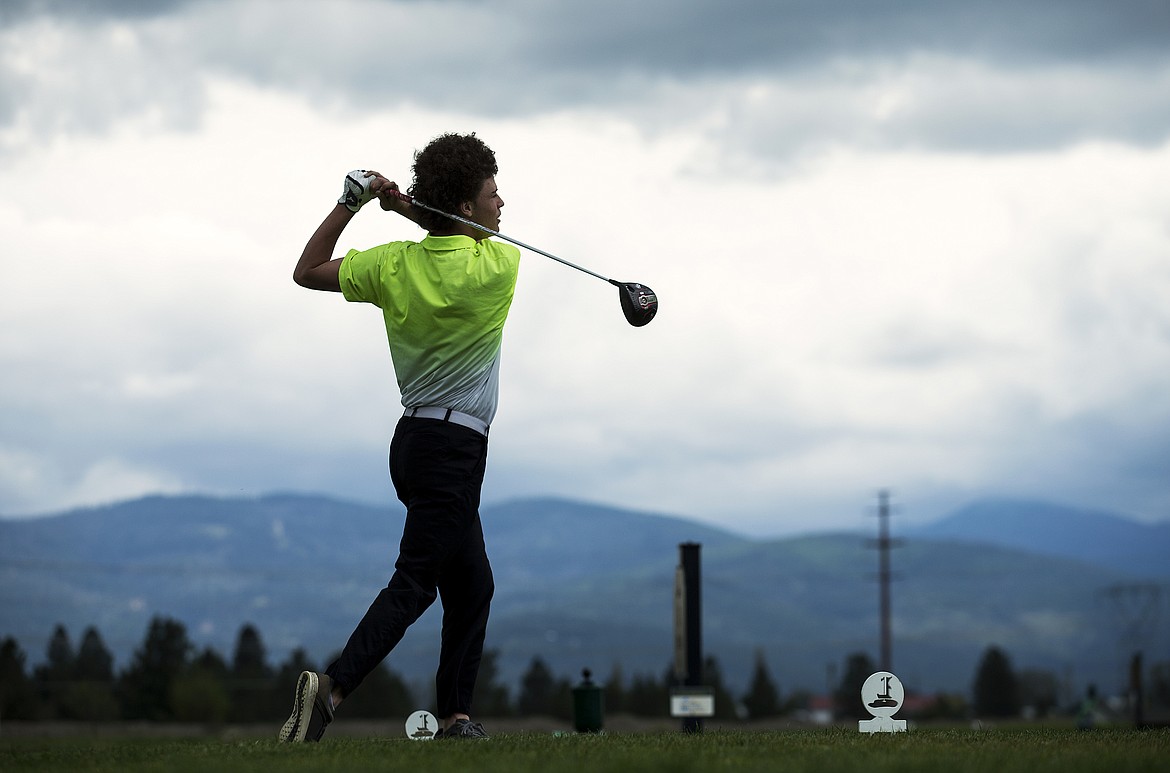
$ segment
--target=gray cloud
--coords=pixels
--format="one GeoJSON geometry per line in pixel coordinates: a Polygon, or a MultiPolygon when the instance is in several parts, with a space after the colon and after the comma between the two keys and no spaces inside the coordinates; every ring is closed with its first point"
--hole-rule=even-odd
{"type": "Polygon", "coordinates": [[[667,131],[681,122],[712,121],[711,138],[718,147],[780,158],[809,145],[840,143],[985,151],[1028,150],[1098,138],[1148,145],[1164,138],[1170,125],[1170,6],[1156,0],[1035,2],[814,2],[643,2],[548,3],[523,0],[500,2],[366,2],[293,5],[259,2],[27,2],[6,5],[0,28],[23,50],[2,60],[0,118],[19,138],[77,130],[100,131],[128,116],[152,114],[174,126],[192,126],[202,109],[207,78],[216,76],[298,93],[326,110],[416,104],[495,116],[544,114],[568,108],[622,113],[649,132],[667,131]],[[454,47],[437,45],[454,21],[479,33],[454,47]]]}
{"type": "MultiPolygon", "coordinates": [[[[896,3],[849,0],[827,3],[816,0],[688,0],[649,0],[633,4],[618,0],[554,3],[537,0],[384,0],[380,2],[322,3],[317,6],[339,29],[354,33],[353,18],[370,14],[432,19],[435,32],[455,21],[481,23],[483,48],[466,47],[477,54],[514,56],[574,71],[581,67],[673,73],[762,67],[816,65],[838,58],[889,58],[917,52],[948,52],[961,57],[1031,62],[1165,59],[1170,38],[1170,7],[1160,0],[993,0],[974,4],[965,0],[902,0],[896,3]]],[[[221,6],[235,13],[249,4],[231,0],[8,0],[0,10],[0,27],[48,17],[64,21],[126,20],[158,18],[193,9],[221,6]]],[[[275,20],[305,19],[313,4],[262,3],[275,20]]],[[[409,45],[409,29],[362,27],[356,30],[365,39],[383,34],[397,46],[409,45]]]]}
{"type": "Polygon", "coordinates": [[[521,3],[541,35],[534,37],[529,49],[551,63],[676,74],[688,72],[759,70],[818,67],[837,59],[894,59],[925,52],[1019,64],[1068,61],[1165,59],[1170,35],[1170,8],[1156,0],[1102,2],[1095,0],[1016,2],[1009,0],[977,3],[910,0],[894,4],[855,0],[840,2],[750,0],[743,2],[675,2],[662,0],[634,4],[607,2],[564,8],[559,4],[521,3]]]}
{"type": "Polygon", "coordinates": [[[138,19],[165,16],[184,6],[199,2],[199,0],[152,0],[145,2],[138,0],[7,0],[0,8],[0,28],[10,25],[48,17],[88,22],[107,19],[138,19]]]}
{"type": "MultiPolygon", "coordinates": [[[[384,428],[333,413],[304,417],[304,399],[334,389],[333,373],[366,385],[390,383],[379,329],[360,347],[345,312],[273,291],[290,283],[274,252],[298,254],[302,206],[313,213],[327,169],[419,141],[433,126],[464,121],[499,139],[515,189],[517,235],[651,282],[668,300],[659,322],[636,334],[640,351],[615,353],[610,332],[598,332],[588,283],[561,296],[562,269],[529,263],[509,340],[508,388],[490,496],[553,492],[618,502],[651,495],[675,511],[721,513],[729,501],[764,524],[774,506],[835,519],[887,483],[956,503],[984,485],[1136,511],[1149,518],[1165,514],[1167,316],[1162,171],[1170,112],[1170,53],[1161,3],[814,3],[282,2],[195,0],[163,5],[52,2],[5,4],[0,21],[0,172],[6,172],[13,254],[45,254],[10,284],[4,389],[7,407],[0,458],[7,512],[158,490],[256,491],[295,485],[372,499],[386,496],[384,428]],[[181,196],[135,214],[101,208],[102,200],[130,201],[161,166],[187,180],[181,196]],[[272,185],[297,190],[284,201],[220,202],[248,163],[273,171],[272,185]],[[61,162],[104,182],[100,195],[38,206],[56,193],[41,165],[61,162]],[[211,257],[228,257],[242,292],[198,284],[211,257]],[[612,376],[636,368],[657,374],[653,389],[612,390],[612,376]],[[432,34],[454,20],[479,32],[444,50],[432,34]],[[588,229],[581,228],[581,175],[620,192],[588,190],[588,229]],[[85,262],[69,263],[57,239],[98,248],[85,262]],[[719,281],[740,281],[757,295],[732,309],[733,286],[712,294],[719,281]],[[135,268],[95,297],[112,259],[135,268]],[[657,466],[634,454],[654,427],[657,466]],[[558,324],[532,310],[556,296],[558,324]],[[69,265],[68,284],[48,279],[51,267],[69,265]],[[153,251],[162,244],[177,248],[164,264],[153,251]],[[694,192],[714,193],[699,212],[694,192]]],[[[369,415],[394,415],[394,394],[369,415]]]]}

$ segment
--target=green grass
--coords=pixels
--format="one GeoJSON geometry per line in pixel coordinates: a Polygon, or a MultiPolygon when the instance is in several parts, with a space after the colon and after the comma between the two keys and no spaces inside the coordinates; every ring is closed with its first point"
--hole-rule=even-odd
{"type": "Polygon", "coordinates": [[[714,771],[835,771],[863,773],[910,771],[957,773],[972,771],[999,773],[1165,771],[1170,763],[1170,731],[1034,729],[957,730],[921,729],[894,735],[867,735],[840,729],[769,732],[712,731],[690,736],[679,733],[572,735],[525,733],[495,735],[490,741],[414,742],[396,738],[328,738],[318,745],[282,745],[270,740],[19,738],[0,738],[0,771],[194,771],[220,773],[243,771],[425,771],[439,773],[511,773],[582,770],[591,773],[626,773],[633,771],[709,772],[714,771]]]}

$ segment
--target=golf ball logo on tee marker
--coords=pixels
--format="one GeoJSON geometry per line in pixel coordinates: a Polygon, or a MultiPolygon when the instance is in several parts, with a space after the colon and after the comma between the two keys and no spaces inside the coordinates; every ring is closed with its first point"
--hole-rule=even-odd
{"type": "Polygon", "coordinates": [[[438,722],[434,715],[424,710],[419,710],[410,715],[407,719],[405,725],[405,732],[407,737],[412,740],[433,740],[438,728],[438,722]]]}
{"type": "Polygon", "coordinates": [[[898,677],[889,672],[879,671],[869,676],[863,685],[861,691],[862,702],[866,709],[874,718],[869,720],[859,720],[858,726],[859,732],[873,733],[878,732],[901,732],[906,730],[906,721],[891,719],[904,702],[904,689],[898,677]]]}

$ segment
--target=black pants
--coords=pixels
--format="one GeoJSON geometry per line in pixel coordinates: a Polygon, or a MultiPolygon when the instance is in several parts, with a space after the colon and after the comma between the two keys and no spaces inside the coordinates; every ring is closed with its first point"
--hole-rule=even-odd
{"type": "Polygon", "coordinates": [[[441,650],[436,678],[437,711],[440,718],[471,711],[472,697],[482,654],[494,582],[485,547],[478,509],[487,456],[487,438],[468,428],[434,419],[404,418],[399,421],[390,448],[390,475],[398,496],[408,509],[394,574],[359,623],[338,659],[325,671],[347,696],[395,647],[408,629],[439,596],[443,607],[441,650]]]}

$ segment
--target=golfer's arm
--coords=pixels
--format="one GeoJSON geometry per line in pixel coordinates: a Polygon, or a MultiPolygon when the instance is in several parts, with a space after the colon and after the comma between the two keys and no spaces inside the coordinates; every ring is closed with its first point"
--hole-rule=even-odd
{"type": "Polygon", "coordinates": [[[339,269],[342,259],[332,260],[331,258],[341,234],[354,214],[343,205],[337,204],[309,239],[293,273],[293,279],[297,284],[310,289],[326,291],[340,292],[339,269]]]}

